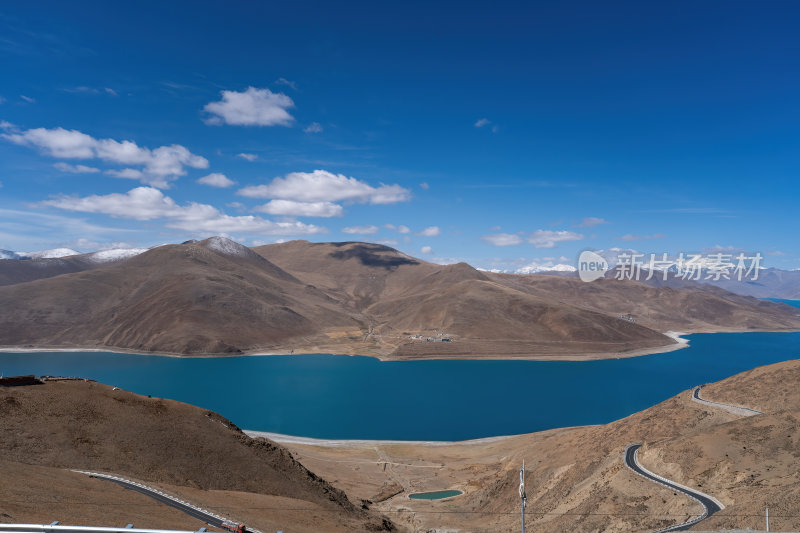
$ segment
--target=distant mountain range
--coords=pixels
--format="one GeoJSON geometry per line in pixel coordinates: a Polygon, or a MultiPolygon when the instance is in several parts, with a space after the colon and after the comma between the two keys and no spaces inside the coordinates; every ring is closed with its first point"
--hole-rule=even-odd
{"type": "Polygon", "coordinates": [[[715,287],[697,284],[684,287],[652,286],[643,283],[602,279],[587,284],[568,276],[513,275],[480,271],[464,263],[444,266],[427,262],[382,245],[357,242],[319,243],[299,241],[249,248],[222,237],[136,250],[104,251],[52,259],[0,260],[0,346],[111,348],[181,354],[311,352],[369,354],[389,358],[468,357],[540,358],[599,357],[656,350],[676,343],[665,331],[800,330],[800,319],[795,308],[740,295],[715,287]]]}
{"type": "MultiPolygon", "coordinates": [[[[647,280],[649,272],[642,268],[642,273],[637,279],[643,283],[655,287],[667,287],[682,288],[695,287],[703,285],[722,288],[733,293],[761,298],[772,298],[792,300],[800,300],[800,270],[785,270],[773,268],[763,268],[759,270],[757,279],[753,280],[748,276],[740,281],[736,279],[724,279],[714,280],[705,269],[700,270],[700,277],[694,276],[690,279],[685,279],[671,271],[667,271],[667,276],[664,280],[663,271],[656,271],[651,278],[647,280]]],[[[551,266],[527,266],[513,272],[517,274],[540,274],[578,278],[577,269],[569,265],[555,265],[551,266]]],[[[618,277],[618,266],[608,271],[604,277],[611,279],[618,277]]]]}

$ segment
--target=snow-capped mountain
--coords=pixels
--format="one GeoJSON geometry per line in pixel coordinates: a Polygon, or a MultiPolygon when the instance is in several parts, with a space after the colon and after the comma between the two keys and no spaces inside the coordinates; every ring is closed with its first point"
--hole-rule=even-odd
{"type": "Polygon", "coordinates": [[[103,250],[86,254],[85,258],[94,263],[102,263],[120,261],[140,254],[148,250],[148,248],[119,248],[113,249],[103,250]]]}
{"type": "Polygon", "coordinates": [[[0,249],[0,259],[19,259],[20,257],[16,252],[8,250],[0,249]]]}
{"type": "Polygon", "coordinates": [[[564,264],[545,264],[541,265],[536,263],[519,268],[514,272],[518,274],[530,274],[548,272],[576,272],[576,268],[570,265],[564,264]]]}
{"type": "Polygon", "coordinates": [[[30,259],[49,259],[65,257],[75,255],[80,255],[80,252],[67,248],[56,248],[46,250],[30,252],[16,252],[19,258],[30,259]]]}

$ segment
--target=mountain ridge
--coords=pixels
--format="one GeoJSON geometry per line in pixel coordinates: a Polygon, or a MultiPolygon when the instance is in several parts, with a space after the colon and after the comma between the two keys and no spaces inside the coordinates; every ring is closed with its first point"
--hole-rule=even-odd
{"type": "Polygon", "coordinates": [[[196,355],[258,353],[337,353],[371,355],[387,359],[456,357],[549,358],[592,358],[630,355],[679,347],[664,331],[743,331],[800,329],[800,319],[791,307],[714,289],[655,287],[628,281],[599,280],[589,284],[564,276],[520,276],[480,271],[465,263],[438,266],[386,246],[359,242],[321,243],[298,241],[249,248],[219,236],[200,241],[161,246],[107,263],[91,264],[80,256],[41,261],[66,261],[65,272],[45,278],[11,283],[0,288],[0,346],[15,347],[118,349],[140,352],[196,355]]]}

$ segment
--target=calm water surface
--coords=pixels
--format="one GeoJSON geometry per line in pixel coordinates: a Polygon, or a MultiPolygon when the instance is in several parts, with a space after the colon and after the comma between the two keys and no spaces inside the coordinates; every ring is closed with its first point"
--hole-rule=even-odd
{"type": "Polygon", "coordinates": [[[608,422],[644,409],[697,384],[718,380],[754,367],[800,357],[800,333],[690,334],[691,347],[667,353],[631,358],[584,362],[498,361],[453,360],[400,362],[382,362],[372,358],[326,355],[259,356],[214,358],[179,358],[96,352],[49,352],[0,354],[0,374],[66,375],[86,377],[142,394],[175,399],[220,412],[242,428],[311,437],[342,439],[454,440],[531,432],[557,427],[608,422]]]}

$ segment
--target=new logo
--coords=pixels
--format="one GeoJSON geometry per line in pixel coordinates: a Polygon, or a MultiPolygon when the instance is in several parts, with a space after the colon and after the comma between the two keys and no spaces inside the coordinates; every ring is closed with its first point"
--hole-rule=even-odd
{"type": "Polygon", "coordinates": [[[580,255],[578,261],[578,274],[581,280],[585,282],[590,282],[600,278],[609,270],[609,265],[605,258],[593,251],[585,250],[580,255]]]}

